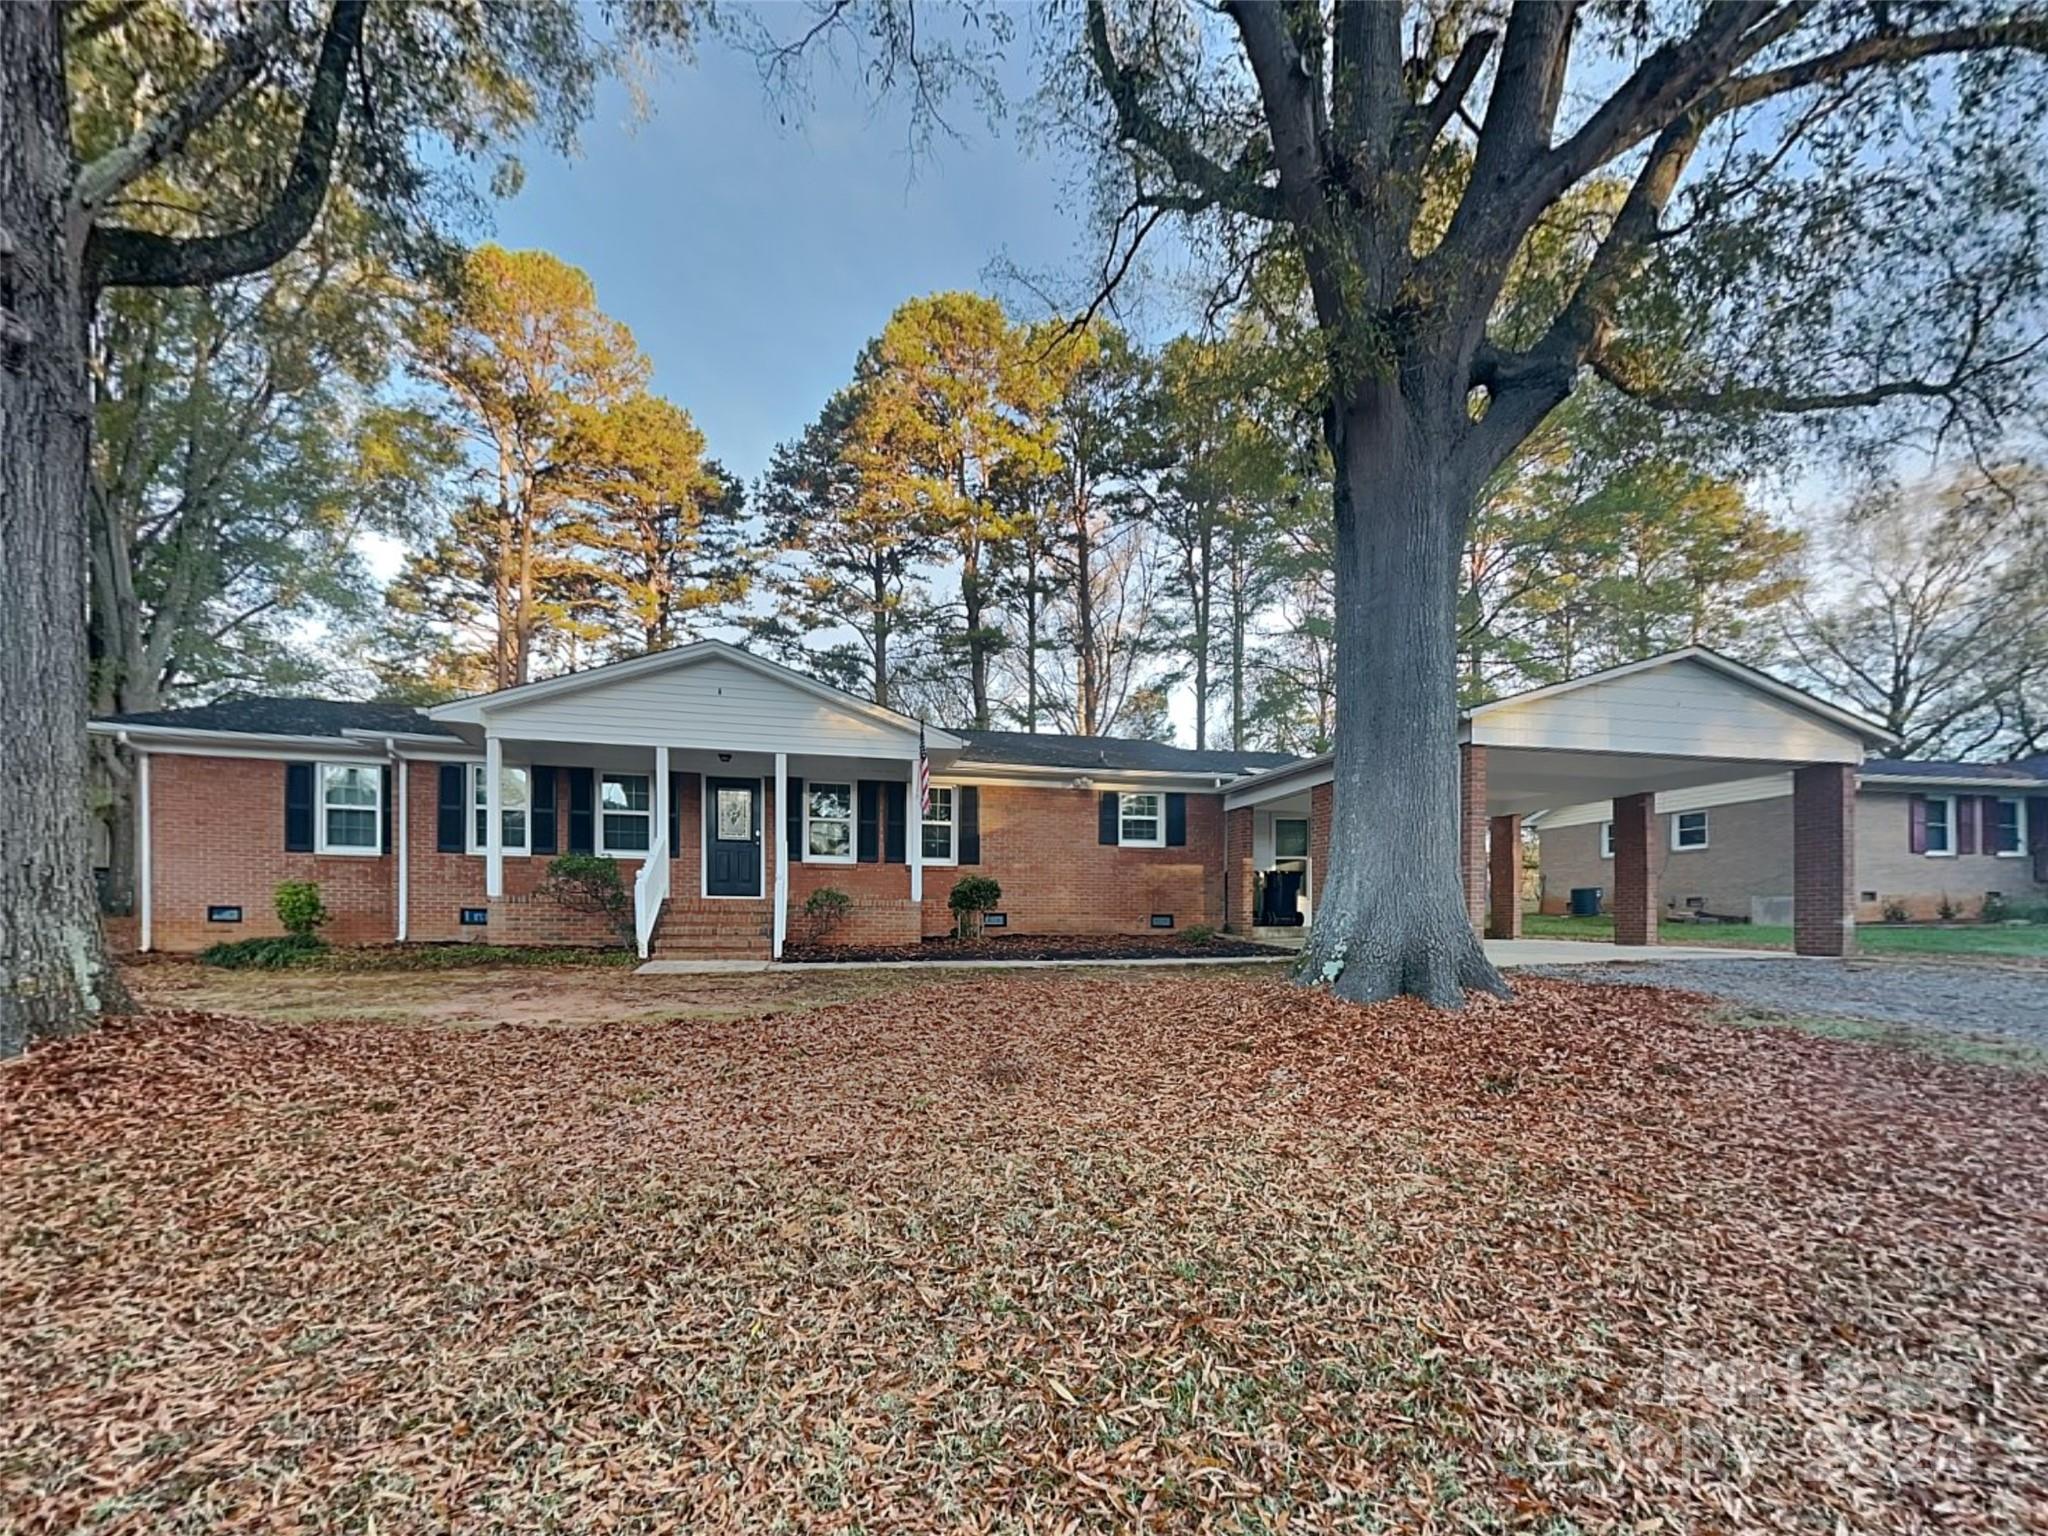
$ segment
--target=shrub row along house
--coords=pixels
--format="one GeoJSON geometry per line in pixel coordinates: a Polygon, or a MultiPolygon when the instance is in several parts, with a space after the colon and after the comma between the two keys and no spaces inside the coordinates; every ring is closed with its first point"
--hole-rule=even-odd
{"type": "MultiPolygon", "coordinates": [[[[177,951],[275,930],[270,893],[284,880],[318,881],[337,941],[589,943],[613,939],[602,916],[556,900],[545,877],[557,853],[613,857],[631,886],[632,935],[645,955],[779,958],[808,896],[829,887],[852,898],[835,942],[904,943],[951,929],[947,895],[964,870],[994,876],[1003,893],[988,928],[1022,934],[1113,934],[1313,920],[1318,878],[1329,869],[1333,762],[1094,737],[934,729],[715,640],[427,709],[311,700],[250,699],[94,721],[138,754],[138,944],[177,951]],[[914,816],[921,750],[931,776],[929,811],[914,816]]],[[[1617,829],[1612,890],[1624,942],[1654,942],[1659,908],[1653,824],[1657,795],[1783,772],[1793,785],[1789,823],[1802,950],[1842,953],[1854,928],[1855,777],[1879,729],[1714,653],[1693,649],[1471,710],[1462,727],[1465,883],[1473,919],[1501,937],[1518,933],[1521,817],[1548,808],[1611,800],[1617,829]]]]}

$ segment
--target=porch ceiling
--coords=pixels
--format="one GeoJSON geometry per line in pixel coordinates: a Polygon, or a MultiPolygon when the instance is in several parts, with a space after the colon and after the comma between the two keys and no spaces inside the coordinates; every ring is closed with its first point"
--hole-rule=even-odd
{"type": "Polygon", "coordinates": [[[1625,795],[1687,788],[1753,778],[1802,766],[1796,761],[1571,751],[1493,746],[1486,748],[1488,814],[1521,815],[1608,800],[1625,795]]]}

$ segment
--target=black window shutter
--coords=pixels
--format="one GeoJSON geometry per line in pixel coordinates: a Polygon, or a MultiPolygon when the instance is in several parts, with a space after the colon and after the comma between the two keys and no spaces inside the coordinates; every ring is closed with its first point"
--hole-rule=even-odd
{"type": "Polygon", "coordinates": [[[957,826],[958,863],[962,865],[978,865],[981,861],[979,814],[979,789],[974,786],[965,786],[955,790],[957,826]]]}
{"type": "Polygon", "coordinates": [[[569,790],[568,801],[566,852],[573,854],[592,854],[595,850],[594,789],[594,770],[587,767],[573,767],[566,770],[569,790]]]}
{"type": "Polygon", "coordinates": [[[794,862],[802,862],[804,854],[805,840],[803,829],[803,817],[804,798],[803,779],[791,775],[786,782],[788,802],[784,808],[785,838],[789,859],[794,862]]]}
{"type": "Polygon", "coordinates": [[[285,847],[286,851],[311,852],[314,848],[314,808],[313,801],[315,764],[294,761],[285,765],[285,847]]]}
{"type": "Polygon", "coordinates": [[[381,771],[380,820],[380,853],[390,853],[392,844],[392,824],[396,814],[393,792],[394,769],[387,765],[381,771]]]}
{"type": "Polygon", "coordinates": [[[680,844],[681,816],[681,792],[684,775],[680,772],[671,772],[669,776],[668,801],[669,807],[667,837],[670,856],[675,857],[680,844]]]}
{"type": "Polygon", "coordinates": [[[1119,795],[1115,792],[1102,792],[1099,801],[1098,830],[1098,844],[1103,845],[1116,845],[1119,841],[1119,795]]]}
{"type": "Polygon", "coordinates": [[[906,863],[906,827],[907,785],[899,781],[883,781],[885,811],[884,862],[898,864],[906,863]]]}
{"type": "Polygon", "coordinates": [[[531,810],[530,823],[531,853],[553,855],[557,847],[557,772],[555,768],[535,765],[529,769],[531,810]]]}
{"type": "Polygon", "coordinates": [[[857,858],[859,862],[870,863],[878,862],[880,854],[879,816],[880,798],[878,781],[859,780],[856,787],[857,825],[857,858]]]}
{"type": "Polygon", "coordinates": [[[464,764],[449,763],[440,766],[437,807],[437,851],[463,853],[466,847],[468,773],[464,764]]]}
{"type": "Polygon", "coordinates": [[[1165,842],[1167,846],[1185,846],[1187,841],[1186,828],[1186,795],[1182,793],[1168,793],[1165,797],[1165,842]]]}

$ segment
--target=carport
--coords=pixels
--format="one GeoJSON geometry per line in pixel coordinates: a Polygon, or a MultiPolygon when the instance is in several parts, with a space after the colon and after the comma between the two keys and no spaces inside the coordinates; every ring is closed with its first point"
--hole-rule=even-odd
{"type": "MultiPolygon", "coordinates": [[[[1657,793],[1790,772],[1794,787],[1794,945],[1801,954],[1842,955],[1853,945],[1855,902],[1853,818],[1857,769],[1868,751],[1894,739],[1870,722],[1705,647],[1693,647],[1473,707],[1460,720],[1462,874],[1471,921],[1491,939],[1519,938],[1522,818],[1540,811],[1597,803],[1609,805],[1614,826],[1613,908],[1616,943],[1629,947],[1656,944],[1660,917],[1653,859],[1657,793]]],[[[1332,755],[1244,779],[1226,795],[1226,907],[1233,927],[1250,928],[1261,914],[1253,905],[1281,824],[1302,816],[1308,821],[1304,920],[1312,922],[1316,871],[1328,869],[1334,794],[1332,755]]]]}

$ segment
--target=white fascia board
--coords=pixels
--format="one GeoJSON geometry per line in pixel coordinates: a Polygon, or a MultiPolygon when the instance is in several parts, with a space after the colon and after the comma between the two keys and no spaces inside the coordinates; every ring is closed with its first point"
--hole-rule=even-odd
{"type": "Polygon", "coordinates": [[[1020,787],[1074,788],[1084,784],[1095,790],[1174,790],[1192,793],[1220,794],[1238,780],[1233,775],[1216,773],[1196,774],[1157,770],[1111,770],[1076,768],[1065,769],[975,762],[962,759],[943,769],[934,764],[933,783],[1016,785],[1020,787]]]}
{"type": "Polygon", "coordinates": [[[1334,780],[1334,753],[1326,753],[1299,763],[1234,780],[1226,794],[1226,810],[1267,803],[1272,800],[1303,792],[1334,780]]]}
{"type": "Polygon", "coordinates": [[[89,734],[122,738],[141,751],[203,755],[255,757],[384,756],[381,736],[373,740],[354,740],[339,736],[319,735],[263,734],[94,720],[87,723],[89,734]]]}
{"type": "Polygon", "coordinates": [[[1859,775],[1859,790],[1863,792],[1881,792],[1892,787],[1910,790],[1929,788],[1965,793],[1985,789],[2015,789],[2048,795],[2048,780],[2031,777],[1959,777],[1955,776],[1886,774],[1877,776],[1859,775]]]}

